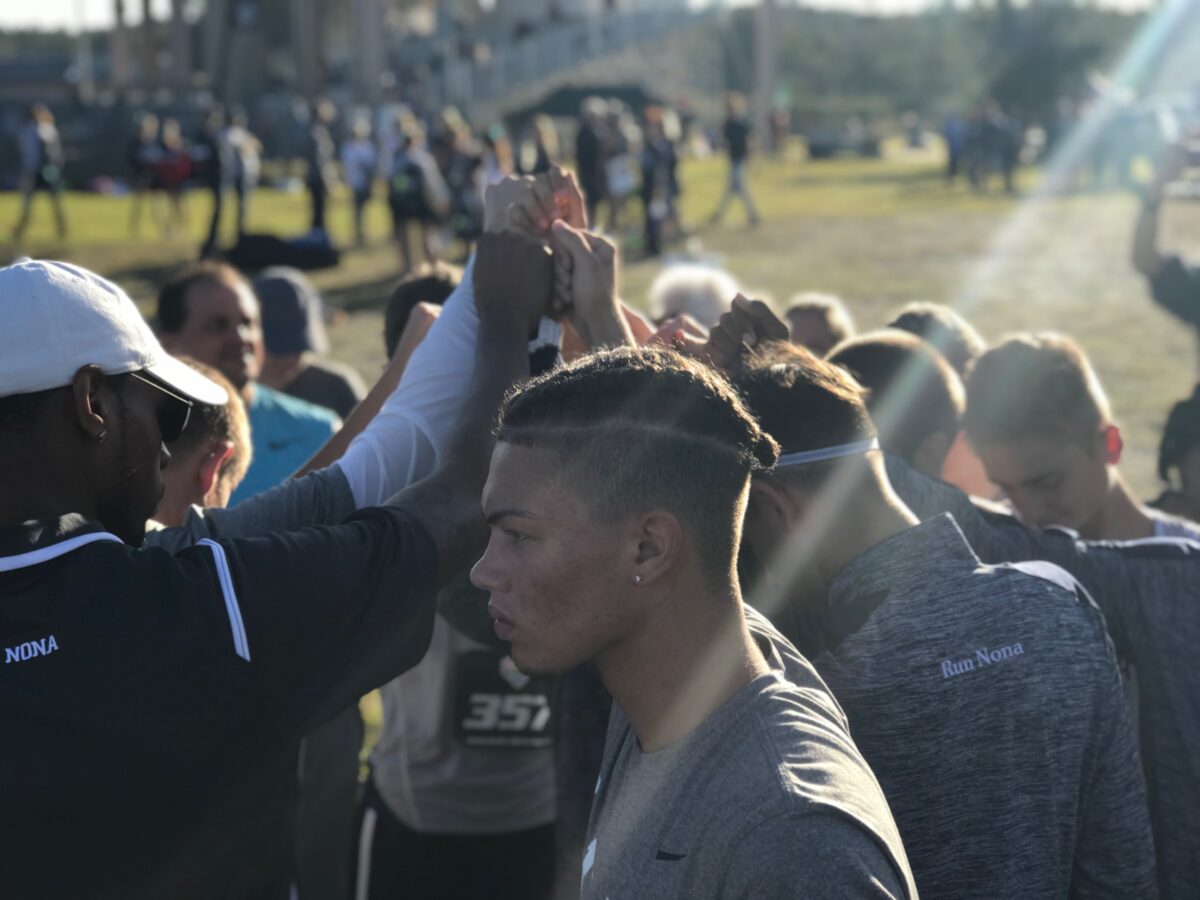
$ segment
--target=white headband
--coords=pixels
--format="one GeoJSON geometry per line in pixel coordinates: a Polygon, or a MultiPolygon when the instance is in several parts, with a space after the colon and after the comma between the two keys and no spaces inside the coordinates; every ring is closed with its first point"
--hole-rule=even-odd
{"type": "Polygon", "coordinates": [[[783,455],[777,461],[776,468],[806,464],[834,459],[867,452],[880,449],[877,437],[871,439],[857,442],[791,453],[783,455]]]}

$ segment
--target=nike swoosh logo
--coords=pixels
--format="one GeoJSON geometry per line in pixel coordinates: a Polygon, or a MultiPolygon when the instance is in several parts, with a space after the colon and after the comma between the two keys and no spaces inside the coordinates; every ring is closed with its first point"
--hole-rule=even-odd
{"type": "Polygon", "coordinates": [[[655,859],[661,861],[678,861],[684,859],[688,854],[674,854],[662,850],[658,850],[655,859]]]}

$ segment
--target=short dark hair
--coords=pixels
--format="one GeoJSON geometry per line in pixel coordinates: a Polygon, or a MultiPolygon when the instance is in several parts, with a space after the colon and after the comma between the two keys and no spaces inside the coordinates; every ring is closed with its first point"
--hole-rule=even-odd
{"type": "Polygon", "coordinates": [[[959,429],[965,406],[964,388],[959,378],[947,361],[923,340],[905,331],[888,329],[862,335],[840,344],[831,351],[827,360],[848,370],[867,392],[867,406],[878,431],[882,449],[911,463],[922,443],[932,434],[944,434],[953,439],[959,429]]]}
{"type": "Polygon", "coordinates": [[[962,316],[947,306],[928,302],[915,302],[904,305],[887,326],[911,333],[925,340],[944,357],[960,378],[965,379],[972,365],[987,349],[987,344],[974,327],[962,316]]]}
{"type": "MultiPolygon", "coordinates": [[[[842,369],[819,358],[806,349],[781,342],[769,342],[760,346],[734,376],[734,385],[764,429],[777,440],[784,454],[871,440],[877,434],[866,408],[863,389],[842,369]]],[[[783,477],[809,485],[819,484],[837,467],[837,461],[830,461],[774,470],[770,477],[783,477]]]]}
{"type": "Polygon", "coordinates": [[[168,447],[172,453],[184,457],[201,447],[219,441],[229,441],[235,450],[219,472],[219,479],[236,487],[244,477],[252,459],[252,445],[248,415],[239,393],[219,370],[185,357],[180,357],[181,360],[225,389],[229,397],[225,404],[217,405],[194,402],[186,427],[180,436],[168,447]]]}
{"type": "Polygon", "coordinates": [[[1016,335],[989,350],[977,361],[968,380],[965,425],[969,438],[976,445],[1030,436],[1062,437],[1086,441],[1112,422],[1111,410],[1106,396],[1082,349],[1069,337],[1053,333],[1016,335]]]}
{"type": "Polygon", "coordinates": [[[418,304],[424,302],[442,305],[462,280],[462,272],[444,264],[428,267],[402,279],[393,290],[385,309],[384,320],[384,338],[387,358],[392,359],[412,311],[418,304]]]}
{"type": "Polygon", "coordinates": [[[182,330],[187,320],[186,296],[194,285],[205,282],[238,284],[245,281],[244,277],[234,268],[228,264],[210,260],[205,260],[188,264],[177,271],[159,290],[156,318],[159,333],[176,334],[182,330]]]}
{"type": "Polygon", "coordinates": [[[1158,475],[1165,482],[1170,482],[1170,470],[1182,464],[1185,458],[1195,447],[1200,446],[1200,384],[1198,384],[1189,398],[1175,403],[1170,411],[1164,428],[1159,450],[1158,463],[1158,475]]]}
{"type": "Polygon", "coordinates": [[[778,444],[766,435],[725,378],[716,371],[667,349],[625,348],[596,353],[528,382],[510,395],[502,410],[497,436],[500,441],[557,452],[571,485],[578,488],[594,517],[606,522],[653,508],[669,510],[683,521],[711,572],[727,571],[736,557],[745,493],[751,471],[771,467],[778,457],[778,444]]]}
{"type": "Polygon", "coordinates": [[[815,292],[796,294],[791,300],[785,315],[789,325],[793,324],[796,317],[803,315],[815,315],[822,319],[830,335],[831,345],[821,348],[809,348],[823,351],[851,337],[855,332],[854,322],[844,302],[837,295],[815,292]]]}

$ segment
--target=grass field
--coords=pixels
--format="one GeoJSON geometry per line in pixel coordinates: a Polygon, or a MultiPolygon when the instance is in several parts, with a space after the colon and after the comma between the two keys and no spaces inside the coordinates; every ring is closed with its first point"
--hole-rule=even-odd
{"type": "MultiPolygon", "coordinates": [[[[1171,402],[1189,393],[1196,376],[1196,341],[1191,332],[1153,306],[1144,284],[1128,265],[1128,245],[1136,211],[1134,198],[1119,193],[1089,194],[1062,199],[1007,198],[946,189],[931,157],[899,155],[884,161],[761,161],[753,170],[752,187],[765,223],[749,231],[736,205],[723,226],[699,228],[715,205],[723,184],[723,168],[717,161],[689,162],[683,169],[685,223],[698,229],[688,248],[727,266],[750,291],[782,303],[799,290],[827,290],[844,296],[863,330],[881,325],[894,307],[908,300],[927,299],[955,304],[991,340],[1018,329],[1059,329],[1075,335],[1089,352],[1110,394],[1129,449],[1123,471],[1144,496],[1157,490],[1154,466],[1159,432],[1171,402]]],[[[35,207],[34,221],[21,247],[0,242],[0,262],[22,255],[69,259],[117,279],[148,310],[157,284],[171,268],[194,254],[206,223],[208,199],[198,194],[190,199],[188,235],[162,240],[147,219],[138,238],[129,234],[130,199],[74,193],[68,197],[69,241],[57,242],[44,199],[35,207]]],[[[340,268],[315,276],[329,303],[349,313],[330,331],[335,354],[370,377],[383,363],[380,307],[397,273],[396,258],[386,239],[386,214],[381,201],[370,210],[368,248],[346,251],[340,268]]],[[[252,202],[248,228],[287,236],[307,230],[307,204],[303,194],[260,190],[252,202]]],[[[640,261],[625,265],[622,291],[630,302],[640,306],[660,263],[640,261]]],[[[1167,242],[1200,233],[1200,206],[1175,204],[1168,210],[1167,242]]],[[[349,243],[349,200],[334,203],[330,226],[337,241],[349,243]]],[[[17,197],[0,194],[0,241],[17,216],[17,197]]],[[[1036,178],[1031,172],[1021,184],[1027,192],[1036,178]]]]}

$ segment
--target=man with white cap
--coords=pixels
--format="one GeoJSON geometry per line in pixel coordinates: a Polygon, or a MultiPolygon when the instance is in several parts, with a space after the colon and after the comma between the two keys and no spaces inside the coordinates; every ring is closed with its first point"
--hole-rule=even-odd
{"type": "Polygon", "coordinates": [[[476,556],[485,536],[477,505],[490,445],[487,432],[502,393],[525,368],[526,336],[548,301],[552,273],[548,256],[525,239],[507,234],[479,264],[478,314],[491,339],[482,343],[457,433],[438,473],[377,508],[360,511],[340,525],[248,540],[209,541],[173,555],[161,549],[136,549],[162,492],[163,443],[182,431],[192,402],[223,403],[224,391],[164,353],[129,298],[113,284],[69,264],[23,261],[0,271],[0,647],[0,714],[6,725],[0,760],[0,795],[5,797],[0,853],[5,893],[25,897],[231,896],[244,893],[256,847],[229,847],[228,833],[251,802],[258,772],[274,763],[279,749],[420,659],[429,641],[437,586],[476,556]],[[514,258],[521,262],[522,279],[486,277],[502,264],[508,272],[514,258]]]}

